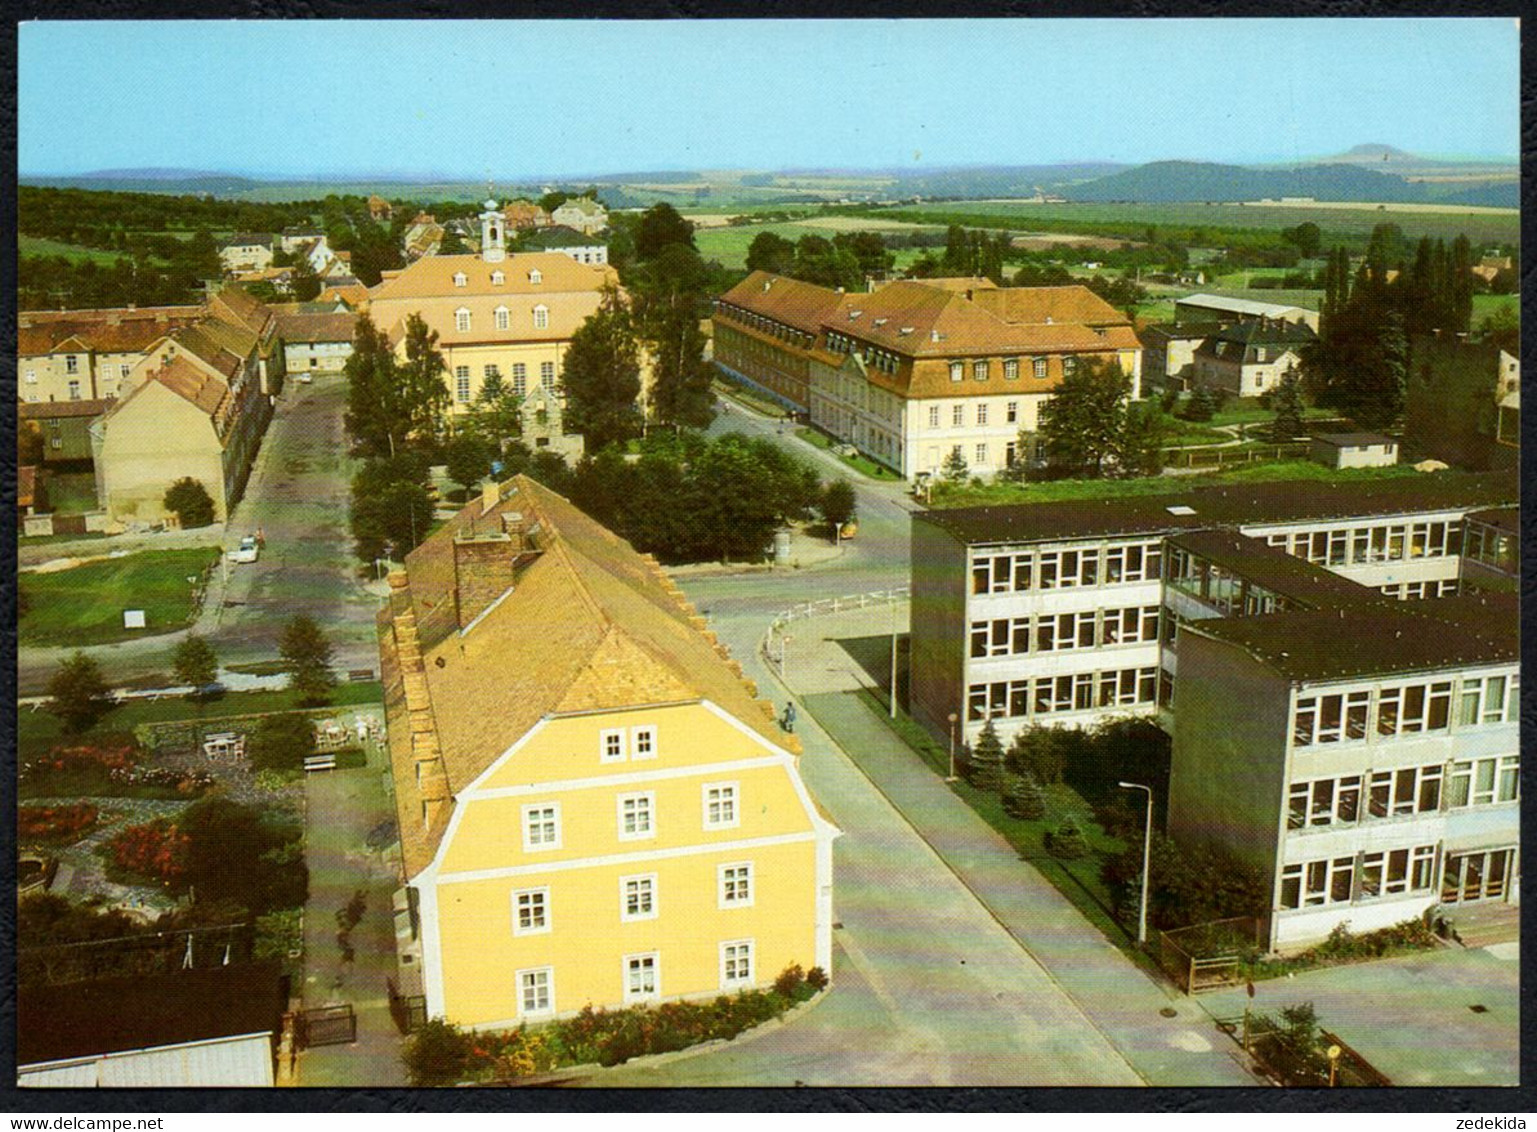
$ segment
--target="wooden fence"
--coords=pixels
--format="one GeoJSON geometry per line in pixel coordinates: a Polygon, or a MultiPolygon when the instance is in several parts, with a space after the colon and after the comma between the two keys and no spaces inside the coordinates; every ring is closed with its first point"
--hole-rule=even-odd
{"type": "Polygon", "coordinates": [[[1240,980],[1239,971],[1245,951],[1263,947],[1262,921],[1252,917],[1239,917],[1159,933],[1159,962],[1184,993],[1192,995],[1237,984],[1240,980]]]}

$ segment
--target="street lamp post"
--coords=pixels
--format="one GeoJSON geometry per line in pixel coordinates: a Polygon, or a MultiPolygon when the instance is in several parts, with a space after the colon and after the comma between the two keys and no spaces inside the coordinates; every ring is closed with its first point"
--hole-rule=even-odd
{"type": "Polygon", "coordinates": [[[955,761],[956,739],[956,726],[959,718],[957,713],[952,712],[948,714],[949,732],[949,774],[945,781],[952,782],[957,780],[955,761]]]}
{"type": "Polygon", "coordinates": [[[889,603],[891,638],[890,674],[889,717],[895,720],[897,712],[898,648],[898,640],[896,606],[896,600],[893,596],[889,603]]]}
{"type": "Polygon", "coordinates": [[[1143,790],[1147,795],[1142,876],[1139,914],[1138,941],[1139,947],[1145,947],[1147,932],[1147,915],[1150,881],[1150,863],[1151,823],[1153,804],[1153,797],[1151,788],[1145,785],[1122,781],[1117,784],[1122,788],[1143,790]]]}

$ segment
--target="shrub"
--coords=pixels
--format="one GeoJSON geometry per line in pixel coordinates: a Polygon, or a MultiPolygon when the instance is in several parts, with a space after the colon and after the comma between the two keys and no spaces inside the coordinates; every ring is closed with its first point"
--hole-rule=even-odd
{"type": "Polygon", "coordinates": [[[206,526],[214,522],[214,504],[205,487],[198,481],[190,477],[185,477],[172,484],[163,497],[163,508],[177,516],[181,527],[185,529],[206,526]]]}
{"type": "Polygon", "coordinates": [[[813,966],[806,974],[806,983],[817,991],[825,990],[829,983],[829,978],[825,970],[819,966],[813,966]]]}
{"type": "Polygon", "coordinates": [[[113,865],[124,872],[167,884],[179,884],[186,874],[189,839],[170,819],[162,818],[147,823],[125,827],[112,836],[105,845],[113,865]]]}
{"type": "Polygon", "coordinates": [[[409,1038],[402,1053],[402,1058],[411,1084],[415,1086],[438,1086],[454,1084],[462,1078],[473,1046],[474,1038],[452,1024],[440,1019],[431,1019],[409,1038]]]}
{"type": "Polygon", "coordinates": [[[1024,820],[1039,820],[1045,816],[1046,806],[1044,794],[1039,785],[1031,775],[1009,774],[1004,779],[1001,791],[1003,808],[1009,815],[1024,820]]]}
{"type": "Polygon", "coordinates": [[[1080,859],[1088,854],[1089,847],[1085,838],[1075,819],[1070,815],[1063,819],[1056,830],[1047,834],[1046,841],[1048,850],[1052,855],[1064,860],[1080,859]]]}
{"type": "Polygon", "coordinates": [[[786,998],[792,998],[796,991],[805,980],[805,974],[800,965],[791,963],[776,978],[774,984],[774,991],[786,998]]]}
{"type": "Polygon", "coordinates": [[[1218,410],[1219,403],[1212,391],[1204,386],[1196,389],[1186,401],[1178,415],[1183,419],[1194,422],[1209,422],[1218,410]]]}
{"type": "Polygon", "coordinates": [[[260,771],[302,771],[304,759],[316,753],[316,740],[314,726],[308,716],[298,713],[283,713],[265,717],[253,736],[250,756],[253,767],[260,771]]]}

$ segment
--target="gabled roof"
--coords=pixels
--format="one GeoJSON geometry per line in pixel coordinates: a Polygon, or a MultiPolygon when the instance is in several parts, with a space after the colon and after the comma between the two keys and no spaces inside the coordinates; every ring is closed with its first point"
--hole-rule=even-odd
{"type": "Polygon", "coordinates": [[[18,357],[42,356],[60,352],[72,341],[79,350],[106,354],[142,351],[176,327],[190,324],[202,315],[203,308],[196,306],[102,309],[58,312],[21,312],[18,316],[18,357]]]}
{"type": "MultiPolygon", "coordinates": [[[[798,751],[794,740],[782,734],[737,667],[703,629],[703,621],[658,566],[561,497],[521,475],[508,483],[489,510],[477,498],[406,558],[404,571],[393,576],[389,610],[381,615],[382,652],[401,685],[387,681],[386,696],[416,694],[413,729],[428,728],[432,734],[416,741],[434,744],[441,755],[449,796],[463,789],[547,714],[709,700],[778,747],[798,751]],[[455,537],[503,529],[503,515],[519,514],[538,552],[521,557],[511,587],[461,633],[455,606],[455,537]]],[[[394,768],[407,873],[412,876],[429,862],[448,820],[449,805],[423,830],[413,763],[408,754],[395,758],[394,768]]],[[[392,745],[400,730],[391,718],[392,745]]]]}
{"type": "Polygon", "coordinates": [[[811,335],[819,334],[824,323],[843,307],[848,297],[831,289],[756,269],[743,281],[719,297],[720,301],[767,317],[811,335]]]}
{"type": "MultiPolygon", "coordinates": [[[[840,332],[903,354],[920,357],[944,357],[980,354],[1054,352],[1078,350],[1099,351],[1107,349],[1106,341],[1083,324],[1028,324],[1007,322],[962,295],[930,288],[917,281],[904,281],[885,286],[872,294],[849,295],[837,318],[827,320],[828,330],[840,332]]],[[[981,296],[1006,293],[982,291],[981,296]]]]}
{"type": "Polygon", "coordinates": [[[533,229],[524,238],[525,246],[538,249],[549,249],[565,247],[588,247],[601,246],[605,243],[591,235],[582,233],[565,225],[553,225],[546,227],[533,229]]]}
{"type": "Polygon", "coordinates": [[[602,204],[594,199],[585,197],[574,197],[567,200],[554,211],[568,207],[572,208],[587,216],[594,216],[606,210],[602,204]]]}
{"type": "Polygon", "coordinates": [[[171,359],[170,363],[149,375],[149,380],[163,385],[217,421],[220,410],[230,396],[228,385],[195,366],[183,357],[179,356],[171,359]]]}
{"type": "Polygon", "coordinates": [[[1130,324],[1125,315],[1085,286],[1076,284],[1057,286],[1029,286],[978,290],[973,295],[973,301],[1006,322],[1028,324],[1076,323],[1092,327],[1130,324]]]}
{"type": "Polygon", "coordinates": [[[351,342],[354,336],[357,317],[351,313],[326,310],[278,314],[277,333],[289,343],[304,342],[351,342]]]}
{"type": "Polygon", "coordinates": [[[114,403],[111,399],[96,399],[92,400],[33,402],[22,402],[18,404],[18,415],[20,420],[42,420],[99,416],[110,408],[114,403]]]}
{"type": "Polygon", "coordinates": [[[445,255],[426,257],[411,264],[392,277],[387,277],[369,293],[372,304],[401,299],[445,298],[477,296],[545,295],[563,292],[599,291],[606,285],[618,285],[617,272],[609,266],[581,264],[562,254],[547,252],[509,254],[500,262],[488,263],[476,254],[445,255]],[[455,287],[454,278],[459,273],[466,277],[465,287],[455,287]],[[492,284],[492,277],[499,272],[504,280],[501,284],[492,284]],[[529,277],[534,270],[540,274],[540,281],[536,283],[529,277]]]}

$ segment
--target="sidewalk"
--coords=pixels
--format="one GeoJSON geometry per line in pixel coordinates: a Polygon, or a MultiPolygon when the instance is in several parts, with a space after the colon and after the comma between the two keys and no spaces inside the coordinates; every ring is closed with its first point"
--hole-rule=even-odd
{"type": "MultiPolygon", "coordinates": [[[[310,877],[304,917],[305,957],[301,991],[304,1009],[350,1002],[356,1014],[357,1040],[350,1044],[313,1047],[299,1054],[297,1083],[306,1086],[389,1087],[407,1084],[400,1056],[402,1038],[389,1010],[386,978],[395,974],[395,944],[391,900],[399,881],[389,852],[396,838],[392,802],[383,783],[388,754],[370,740],[367,745],[368,767],[309,774],[306,780],[306,856],[310,877]],[[348,929],[344,909],[361,895],[362,917],[348,929]]],[[[340,710],[346,719],[380,711],[340,710]]]]}
{"type": "Polygon", "coordinates": [[[1237,1060],[1238,1050],[1195,1002],[1160,986],[1108,941],[1042,876],[1020,859],[1014,849],[939,779],[863,702],[849,693],[832,692],[806,696],[804,702],[818,722],[1017,941],[1051,974],[1054,980],[1095,1023],[1145,1080],[1159,1086],[1249,1086],[1257,1083],[1237,1060]],[[1177,1012],[1171,1019],[1159,1013],[1168,1007],[1177,1012]]]}

